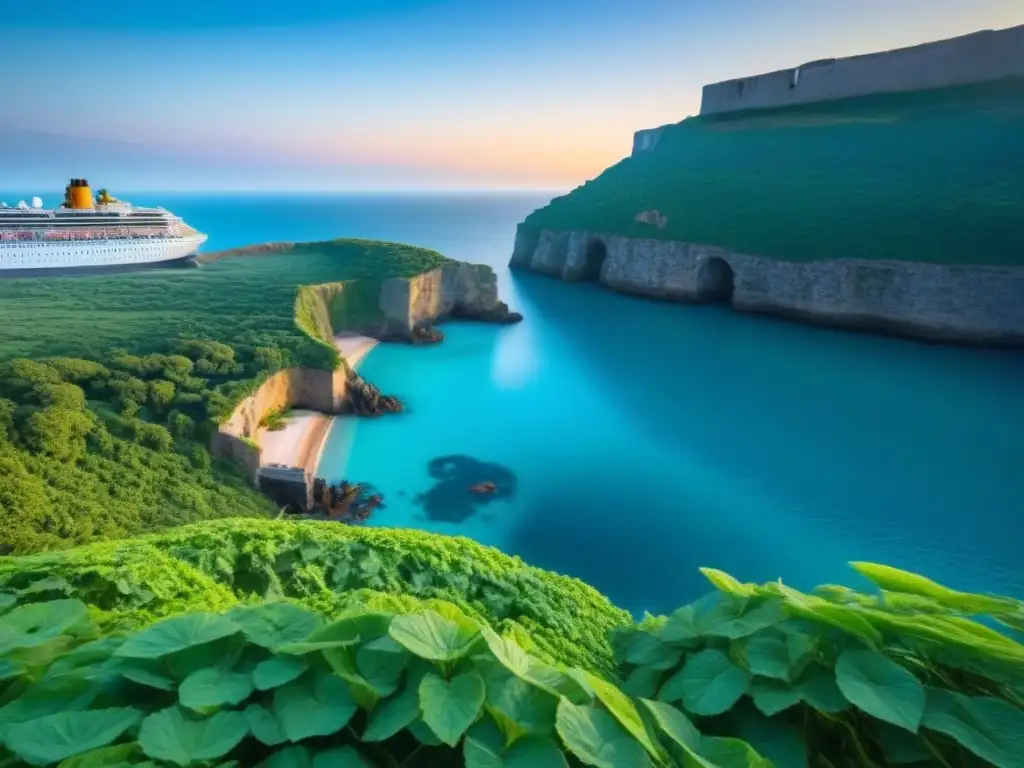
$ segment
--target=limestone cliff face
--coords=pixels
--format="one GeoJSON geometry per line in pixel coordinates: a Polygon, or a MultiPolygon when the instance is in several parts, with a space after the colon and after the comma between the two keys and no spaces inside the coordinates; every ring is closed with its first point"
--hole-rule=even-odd
{"type": "Polygon", "coordinates": [[[254,483],[261,459],[261,451],[258,445],[259,422],[266,414],[275,409],[306,408],[326,413],[340,413],[345,407],[347,391],[346,370],[342,368],[332,371],[304,368],[289,368],[275,373],[262,384],[256,392],[239,403],[234,410],[230,419],[219,426],[211,441],[211,452],[216,456],[232,460],[242,468],[246,474],[254,483]]]}
{"type": "Polygon", "coordinates": [[[793,262],[733,252],[722,248],[685,242],[617,237],[585,232],[531,232],[521,226],[510,266],[537,271],[571,281],[593,279],[619,291],[675,301],[728,300],[736,310],[776,314],[832,326],[887,331],[930,339],[995,344],[1024,344],[1024,268],[959,266],[893,261],[820,259],[815,261],[793,262]]]}
{"type": "Polygon", "coordinates": [[[498,298],[497,278],[492,267],[453,261],[438,268],[411,278],[394,278],[383,281],[380,297],[380,308],[384,316],[382,335],[410,338],[414,329],[447,318],[476,319],[493,322],[515,322],[521,319],[521,315],[509,311],[507,305],[498,298]]]}

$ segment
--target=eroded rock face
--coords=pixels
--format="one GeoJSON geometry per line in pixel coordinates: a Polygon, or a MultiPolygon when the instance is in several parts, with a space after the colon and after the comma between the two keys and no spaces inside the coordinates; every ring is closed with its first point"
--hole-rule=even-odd
{"type": "Polygon", "coordinates": [[[505,303],[499,300],[496,275],[490,266],[451,262],[440,267],[412,278],[393,278],[383,282],[379,304],[386,318],[380,337],[413,340],[416,329],[426,327],[447,317],[505,323],[517,322],[523,318],[519,313],[511,312],[505,303]]]}
{"type": "Polygon", "coordinates": [[[374,416],[389,413],[400,413],[404,411],[404,407],[397,397],[382,394],[378,387],[364,380],[354,371],[348,371],[346,395],[339,412],[363,416],[374,416]]]}
{"type": "Polygon", "coordinates": [[[736,310],[774,314],[830,326],[895,333],[929,339],[990,344],[1024,345],[1024,267],[955,266],[897,261],[834,259],[794,262],[734,252],[720,247],[674,241],[620,237],[588,232],[529,232],[520,226],[510,267],[533,270],[568,280],[578,280],[596,265],[598,282],[616,290],[672,301],[728,301],[736,310]]]}

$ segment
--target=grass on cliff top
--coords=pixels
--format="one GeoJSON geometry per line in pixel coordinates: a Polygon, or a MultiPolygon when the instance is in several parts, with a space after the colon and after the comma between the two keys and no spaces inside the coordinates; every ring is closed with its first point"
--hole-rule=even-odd
{"type": "Polygon", "coordinates": [[[411,611],[434,599],[443,599],[515,638],[525,648],[542,657],[614,676],[610,630],[631,623],[630,616],[583,582],[526,565],[522,560],[469,540],[414,531],[354,527],[333,523],[238,520],[197,523],[161,534],[95,544],[60,552],[0,559],[0,591],[19,591],[23,600],[41,601],[63,596],[77,597],[101,612],[100,621],[108,626],[133,627],[182,611],[219,610],[251,600],[293,599],[325,613],[336,613],[353,601],[390,610],[411,611]]]}
{"type": "Polygon", "coordinates": [[[239,255],[219,258],[195,268],[167,269],[103,276],[19,278],[0,280],[0,360],[61,355],[105,361],[116,347],[137,355],[166,351],[173,339],[181,337],[214,340],[236,347],[248,345],[257,334],[263,343],[298,351],[311,343],[294,322],[298,286],[350,280],[378,281],[390,277],[412,276],[434,268],[447,260],[435,251],[399,244],[347,239],[326,242],[297,244],[280,252],[262,253],[257,249],[240,249],[239,255]]]}
{"type": "Polygon", "coordinates": [[[667,128],[655,149],[618,163],[593,180],[528,216],[526,229],[579,230],[718,245],[740,252],[796,261],[830,258],[896,259],[951,264],[1024,265],[1024,140],[1024,77],[991,83],[933,91],[886,95],[779,109],[692,118],[667,128]],[[634,220],[635,215],[654,208],[669,219],[664,230],[634,220]]]}

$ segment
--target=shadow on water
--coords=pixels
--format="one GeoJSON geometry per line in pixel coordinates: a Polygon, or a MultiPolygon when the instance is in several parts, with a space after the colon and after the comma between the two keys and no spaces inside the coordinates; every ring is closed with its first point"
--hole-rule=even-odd
{"type": "Polygon", "coordinates": [[[939,578],[963,566],[958,588],[992,589],[1024,586],[1010,542],[1024,537],[1024,519],[1016,512],[1024,502],[1024,488],[1007,480],[1024,472],[1024,403],[1014,394],[1024,374],[1024,357],[1017,351],[952,348],[814,327],[737,313],[722,305],[678,305],[623,296],[594,285],[569,285],[540,275],[515,275],[525,309],[561,338],[611,404],[667,457],[698,466],[701,481],[715,485],[743,508],[722,510],[733,526],[759,525],[763,547],[785,546],[793,557],[815,558],[801,543],[807,525],[858,559],[887,558],[894,567],[923,567],[939,578]],[[984,514],[986,525],[977,525],[977,513],[984,514]]]}
{"type": "Polygon", "coordinates": [[[413,501],[423,507],[428,519],[436,522],[461,523],[472,517],[485,506],[499,499],[508,499],[514,496],[517,484],[517,477],[512,471],[498,464],[480,461],[466,455],[447,455],[430,460],[427,474],[438,482],[428,491],[417,496],[413,501]]]}

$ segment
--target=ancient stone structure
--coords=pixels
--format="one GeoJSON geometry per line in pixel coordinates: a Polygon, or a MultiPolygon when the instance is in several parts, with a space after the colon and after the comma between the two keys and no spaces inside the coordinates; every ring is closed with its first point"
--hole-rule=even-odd
{"type": "MultiPolygon", "coordinates": [[[[905,48],[836,59],[821,60],[773,72],[729,80],[703,86],[700,115],[709,115],[835,100],[875,94],[923,90],[978,83],[1008,77],[1024,77],[1024,25],[1001,30],[989,30],[905,48]]],[[[631,154],[635,155],[655,148],[668,125],[636,131],[631,154]]]]}
{"type": "Polygon", "coordinates": [[[1024,76],[1024,25],[1007,29],[982,31],[963,36],[894,50],[812,62],[788,69],[706,85],[702,93],[701,115],[784,106],[884,93],[922,90],[984,82],[1010,76],[1024,76]]]}
{"type": "Polygon", "coordinates": [[[728,301],[736,310],[776,314],[837,327],[886,331],[932,339],[992,344],[1024,344],[1024,268],[968,267],[898,261],[834,259],[794,262],[733,252],[719,247],[674,241],[628,238],[590,233],[541,231],[538,235],[520,227],[511,265],[573,281],[592,279],[618,291],[675,301],[728,301]]]}

